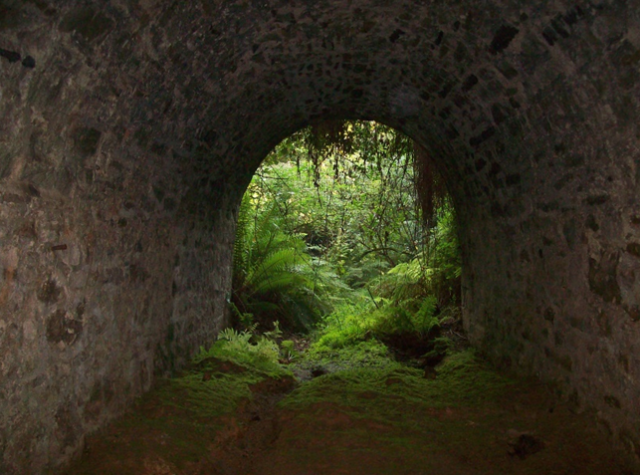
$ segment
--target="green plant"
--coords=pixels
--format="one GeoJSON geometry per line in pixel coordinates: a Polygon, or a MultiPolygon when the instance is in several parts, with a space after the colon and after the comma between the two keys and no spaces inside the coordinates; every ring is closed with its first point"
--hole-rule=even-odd
{"type": "Polygon", "coordinates": [[[462,268],[460,251],[458,242],[456,217],[450,202],[446,201],[437,218],[437,224],[429,236],[430,253],[426,259],[428,270],[426,283],[430,292],[437,297],[440,308],[452,305],[459,305],[460,301],[461,275],[462,268]]]}
{"type": "Polygon", "coordinates": [[[455,345],[454,341],[450,338],[445,336],[440,336],[433,339],[433,349],[423,355],[427,359],[440,357],[442,355],[451,356],[455,350],[455,345]]]}
{"type": "Polygon", "coordinates": [[[293,340],[283,340],[280,344],[280,351],[281,357],[285,359],[290,361],[295,359],[299,357],[299,353],[295,348],[295,344],[293,340]]]}
{"type": "Polygon", "coordinates": [[[237,321],[245,326],[257,322],[263,327],[276,317],[288,328],[308,329],[320,321],[322,343],[329,346],[340,347],[374,336],[414,332],[419,338],[432,337],[442,312],[455,315],[448,307],[459,304],[460,266],[455,215],[443,181],[434,171],[424,153],[407,137],[385,126],[370,122],[342,122],[315,124],[283,141],[265,161],[254,177],[240,208],[234,260],[233,311],[237,321]],[[416,200],[417,195],[430,202],[422,207],[416,200]]]}
{"type": "Polygon", "coordinates": [[[426,338],[441,324],[439,319],[435,314],[435,297],[431,296],[421,301],[421,306],[416,310],[408,309],[407,301],[402,302],[405,306],[399,306],[388,304],[377,310],[373,314],[375,323],[371,327],[371,331],[376,335],[380,337],[396,334],[414,334],[421,338],[426,338]]]}
{"type": "Polygon", "coordinates": [[[349,285],[358,288],[381,272],[408,259],[419,250],[423,240],[421,220],[415,201],[414,172],[412,165],[413,143],[410,139],[388,127],[372,122],[319,123],[292,136],[281,143],[265,161],[265,165],[258,171],[254,180],[256,194],[267,200],[278,202],[290,231],[304,233],[304,238],[315,256],[331,262],[349,285]]]}
{"type": "Polygon", "coordinates": [[[210,358],[214,358],[231,361],[242,366],[253,368],[273,376],[289,374],[279,363],[280,350],[276,342],[266,337],[257,337],[250,331],[238,331],[232,328],[227,328],[219,333],[217,340],[207,351],[201,347],[199,352],[194,359],[194,364],[198,364],[210,358]]]}
{"type": "Polygon", "coordinates": [[[337,306],[332,313],[324,317],[316,332],[314,347],[332,349],[343,348],[357,343],[366,339],[371,332],[375,317],[372,311],[371,303],[367,301],[364,295],[361,293],[354,293],[352,301],[343,303],[337,306]]]}
{"type": "Polygon", "coordinates": [[[278,340],[282,337],[283,333],[281,329],[280,328],[280,324],[277,320],[273,322],[273,330],[270,330],[263,333],[261,337],[277,343],[278,340]]]}
{"type": "Polygon", "coordinates": [[[436,298],[435,304],[439,309],[459,303],[459,293],[461,270],[461,262],[457,240],[457,234],[455,217],[451,208],[447,207],[442,209],[436,225],[428,232],[428,242],[423,250],[418,253],[409,261],[400,263],[379,277],[375,282],[375,293],[388,299],[396,305],[413,310],[423,307],[422,301],[430,295],[436,298]]]}
{"type": "Polygon", "coordinates": [[[234,261],[232,283],[233,290],[231,302],[238,320],[242,322],[256,321],[264,326],[270,321],[277,319],[294,328],[309,328],[329,307],[319,294],[329,286],[330,272],[320,268],[306,251],[306,245],[299,235],[286,233],[283,229],[282,220],[275,203],[259,209],[252,201],[251,193],[246,193],[241,204],[238,219],[238,226],[234,250],[234,261]]]}

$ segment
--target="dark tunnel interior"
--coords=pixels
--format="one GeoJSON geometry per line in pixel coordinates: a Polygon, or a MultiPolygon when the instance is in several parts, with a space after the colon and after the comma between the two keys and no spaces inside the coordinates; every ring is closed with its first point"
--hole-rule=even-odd
{"type": "Polygon", "coordinates": [[[227,325],[235,217],[244,190],[260,162],[278,142],[308,123],[329,118],[376,120],[403,131],[428,151],[445,179],[458,211],[463,262],[463,323],[471,343],[498,365],[554,383],[580,406],[594,410],[612,442],[640,459],[640,158],[638,116],[640,105],[640,9],[631,1],[530,2],[505,0],[447,2],[360,0],[173,1],[169,0],[0,1],[0,339],[0,473],[38,473],[66,462],[80,450],[84,436],[120,414],[161,375],[181,368],[194,352],[227,325]]]}

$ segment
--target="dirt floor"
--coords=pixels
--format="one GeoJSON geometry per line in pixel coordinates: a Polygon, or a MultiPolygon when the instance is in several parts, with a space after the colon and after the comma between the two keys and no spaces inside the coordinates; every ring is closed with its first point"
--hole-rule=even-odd
{"type": "Polygon", "coordinates": [[[210,359],[177,378],[160,382],[154,390],[141,399],[132,411],[86,441],[85,453],[65,474],[170,475],[249,474],[262,475],[373,474],[415,475],[544,474],[617,475],[638,473],[624,464],[597,429],[589,413],[580,414],[568,403],[559,402],[548,387],[535,382],[518,380],[498,374],[473,356],[465,355],[443,365],[434,373],[396,366],[377,368],[340,370],[301,382],[289,376],[269,377],[231,363],[210,359]]]}

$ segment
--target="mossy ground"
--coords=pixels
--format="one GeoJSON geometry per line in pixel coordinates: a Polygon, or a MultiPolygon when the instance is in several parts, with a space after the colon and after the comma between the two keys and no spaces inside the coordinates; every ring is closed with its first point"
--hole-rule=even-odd
{"type": "Polygon", "coordinates": [[[293,380],[283,368],[280,374],[268,373],[252,367],[210,357],[201,360],[190,369],[178,377],[160,380],[155,388],[137,402],[131,411],[95,435],[88,438],[84,454],[65,474],[150,474],[215,473],[215,458],[212,454],[212,448],[236,422],[234,413],[254,399],[255,388],[266,381],[293,380]]]}
{"type": "Polygon", "coordinates": [[[300,386],[281,402],[283,429],[275,446],[254,468],[254,474],[298,473],[409,474],[580,474],[625,473],[604,441],[587,419],[574,413],[568,405],[557,404],[547,387],[533,381],[527,381],[500,374],[469,350],[449,356],[439,367],[435,375],[392,362],[385,366],[348,369],[319,377],[300,386]],[[521,434],[530,435],[545,447],[533,453],[524,453],[522,458],[513,450],[521,434]]]}
{"type": "Polygon", "coordinates": [[[282,475],[323,474],[623,474],[627,472],[586,415],[577,415],[571,406],[557,402],[544,385],[499,374],[469,350],[449,356],[433,374],[401,364],[385,356],[375,342],[357,349],[315,354],[310,361],[297,363],[297,368],[333,364],[331,372],[294,386],[287,370],[277,375],[207,357],[180,377],[163,381],[137,404],[131,412],[88,440],[88,451],[66,474],[169,474],[181,475],[228,474],[282,475]],[[513,450],[520,435],[535,438],[541,447],[521,454],[513,450]]]}

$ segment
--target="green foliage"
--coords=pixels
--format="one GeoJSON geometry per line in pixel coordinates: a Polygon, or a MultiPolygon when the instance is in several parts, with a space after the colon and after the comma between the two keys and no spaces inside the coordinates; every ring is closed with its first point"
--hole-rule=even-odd
{"type": "Polygon", "coordinates": [[[295,359],[299,357],[299,354],[295,347],[295,344],[293,340],[283,340],[280,344],[280,353],[281,357],[285,359],[290,361],[295,359]]]}
{"type": "Polygon", "coordinates": [[[409,261],[400,263],[378,278],[375,282],[375,292],[379,295],[392,301],[396,305],[411,311],[416,311],[423,306],[423,301],[430,296],[435,297],[435,302],[430,301],[430,305],[435,304],[439,308],[458,303],[461,271],[461,261],[457,241],[457,233],[454,216],[450,207],[442,209],[437,224],[428,235],[428,242],[424,249],[409,261]]]}
{"type": "Polygon", "coordinates": [[[234,262],[232,284],[233,290],[231,304],[235,315],[241,323],[248,324],[255,319],[265,326],[270,321],[277,319],[294,328],[309,328],[329,307],[322,296],[339,283],[329,268],[311,257],[306,249],[306,245],[299,233],[288,233],[283,230],[282,220],[275,202],[258,207],[252,201],[251,193],[246,193],[243,199],[238,218],[238,227],[234,250],[234,262]]]}
{"type": "Polygon", "coordinates": [[[421,338],[427,338],[440,324],[440,320],[435,314],[435,297],[429,297],[424,300],[415,312],[391,304],[388,300],[378,299],[379,307],[377,308],[369,302],[362,301],[358,304],[344,304],[338,307],[324,319],[318,330],[313,348],[328,350],[334,350],[348,347],[371,338],[382,340],[392,335],[409,333],[417,335],[421,338]]]}
{"type": "MultiPolygon", "coordinates": [[[[278,202],[285,226],[290,233],[300,233],[313,254],[331,263],[346,283],[354,288],[361,288],[390,269],[396,268],[388,280],[388,286],[393,285],[393,273],[397,276],[398,292],[409,291],[417,298],[426,295],[436,295],[440,308],[459,303],[460,265],[455,214],[442,182],[424,154],[420,154],[411,140],[389,128],[379,124],[364,122],[342,122],[315,125],[292,136],[275,149],[255,177],[253,191],[263,202],[278,202]],[[422,216],[422,206],[416,200],[416,189],[433,186],[428,216],[422,216]],[[428,173],[419,174],[421,182],[416,182],[416,171],[429,168],[428,173]],[[313,182],[314,192],[309,192],[313,182]]],[[[421,189],[420,196],[429,196],[429,190],[421,189]]]]}
{"type": "Polygon", "coordinates": [[[457,220],[450,204],[441,209],[437,219],[437,223],[429,235],[429,247],[430,253],[427,257],[427,262],[426,283],[428,291],[437,297],[440,306],[460,304],[461,271],[462,267],[457,232],[457,220]]]}
{"type": "MultiPolygon", "coordinates": [[[[294,135],[280,144],[257,172],[243,200],[238,219],[238,232],[235,250],[232,307],[236,319],[246,327],[255,322],[265,326],[268,321],[278,319],[289,328],[308,329],[318,321],[320,327],[317,345],[336,349],[369,339],[410,332],[426,339],[439,326],[442,311],[459,303],[460,268],[455,215],[449,199],[442,195],[444,183],[429,170],[417,186],[415,165],[416,148],[409,138],[385,126],[369,122],[342,122],[317,124],[294,135]],[[431,203],[428,219],[423,219],[421,207],[416,201],[416,187],[437,182],[440,187],[431,203]]],[[[421,157],[420,166],[427,160],[421,157]]]]}
{"type": "Polygon", "coordinates": [[[424,239],[419,211],[415,199],[412,159],[413,145],[408,138],[381,124],[362,122],[351,122],[327,131],[306,129],[284,141],[267,159],[254,180],[255,190],[262,200],[278,202],[285,219],[284,223],[291,233],[302,233],[313,254],[335,265],[347,284],[357,288],[387,269],[410,258],[420,247],[424,239]],[[331,138],[339,137],[335,142],[327,142],[331,138]]]}
{"type": "Polygon", "coordinates": [[[468,406],[494,397],[513,381],[494,372],[470,350],[447,357],[437,371],[437,378],[432,380],[424,378],[423,371],[407,367],[393,361],[388,356],[384,364],[384,357],[378,356],[378,364],[374,365],[346,368],[341,371],[324,375],[305,383],[288,396],[281,404],[288,407],[306,406],[319,402],[333,402],[343,407],[347,406],[370,417],[387,413],[390,407],[396,407],[398,421],[410,422],[414,417],[414,411],[420,411],[427,407],[443,407],[468,406]],[[376,394],[373,398],[361,397],[368,394],[376,394]],[[401,399],[403,404],[389,403],[401,399]]]}
{"type": "Polygon", "coordinates": [[[424,355],[427,359],[436,358],[442,355],[447,356],[451,356],[457,351],[456,347],[456,343],[450,338],[446,336],[438,336],[433,339],[433,349],[428,352],[424,355]]]}
{"type": "Polygon", "coordinates": [[[312,348],[340,349],[364,340],[371,335],[371,329],[375,325],[376,319],[372,311],[371,303],[366,301],[364,295],[360,292],[358,300],[342,304],[336,307],[332,313],[326,316],[318,327],[316,334],[316,341],[312,348]]]}
{"type": "Polygon", "coordinates": [[[231,328],[221,331],[217,340],[208,350],[201,348],[199,353],[194,359],[194,364],[198,364],[209,358],[215,358],[234,362],[239,365],[259,371],[272,376],[290,374],[279,362],[280,350],[276,342],[266,336],[256,337],[249,331],[239,332],[231,328]]]}
{"type": "Polygon", "coordinates": [[[434,315],[435,307],[435,297],[428,297],[422,303],[421,307],[416,311],[411,311],[404,308],[391,305],[386,305],[375,311],[373,315],[376,320],[375,326],[372,329],[373,333],[382,337],[394,334],[411,333],[419,335],[421,337],[427,337],[434,329],[440,325],[440,320],[434,315]]]}

